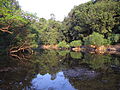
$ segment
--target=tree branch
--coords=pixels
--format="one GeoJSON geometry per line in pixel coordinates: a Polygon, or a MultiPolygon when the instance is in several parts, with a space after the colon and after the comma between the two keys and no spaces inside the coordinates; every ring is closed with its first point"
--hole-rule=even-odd
{"type": "Polygon", "coordinates": [[[1,28],[0,27],[0,31],[9,33],[10,34],[14,33],[10,31],[8,31],[8,30],[10,26],[5,27],[1,28]]]}

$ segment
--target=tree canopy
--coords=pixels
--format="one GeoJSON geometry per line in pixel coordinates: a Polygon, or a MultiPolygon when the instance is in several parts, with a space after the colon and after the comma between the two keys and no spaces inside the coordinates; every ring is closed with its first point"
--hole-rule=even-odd
{"type": "Polygon", "coordinates": [[[113,33],[114,34],[119,34],[120,32],[119,28],[120,24],[120,3],[119,1],[117,2],[113,0],[96,0],[95,3],[92,1],[88,2],[84,4],[82,4],[73,8],[69,14],[64,20],[64,25],[65,23],[66,27],[65,29],[67,30],[65,35],[66,35],[67,38],[68,36],[68,41],[76,40],[80,39],[84,39],[82,38],[90,35],[94,32],[95,32],[99,33],[105,36],[105,38],[108,38],[109,34],[113,33]]]}
{"type": "Polygon", "coordinates": [[[60,22],[55,20],[55,16],[52,12],[51,17],[49,20],[42,18],[37,17],[37,15],[23,11],[20,7],[19,2],[15,0],[1,0],[0,3],[0,50],[7,50],[11,47],[21,45],[25,43],[29,44],[32,47],[37,47],[40,45],[55,45],[57,44],[61,46],[62,44],[66,46],[67,45],[68,47],[68,43],[73,46],[78,46],[84,44],[82,45],[93,44],[104,45],[105,43],[110,44],[116,44],[120,42],[120,1],[118,0],[92,0],[86,3],[75,6],[65,18],[63,22],[60,22]],[[101,42],[95,42],[99,39],[101,39],[101,42]]]}

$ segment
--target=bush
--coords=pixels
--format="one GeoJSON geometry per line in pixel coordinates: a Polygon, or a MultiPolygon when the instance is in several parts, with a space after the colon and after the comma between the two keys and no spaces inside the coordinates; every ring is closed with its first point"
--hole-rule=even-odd
{"type": "Polygon", "coordinates": [[[60,51],[58,52],[60,56],[65,56],[71,51],[67,50],[62,50],[64,51],[60,51]]]}
{"type": "Polygon", "coordinates": [[[108,39],[109,40],[111,44],[119,43],[120,39],[120,34],[113,34],[109,36],[108,39]]]}
{"type": "Polygon", "coordinates": [[[31,47],[34,48],[38,48],[38,45],[36,41],[34,39],[31,43],[31,47]]]}
{"type": "Polygon", "coordinates": [[[75,59],[81,59],[82,57],[82,53],[78,52],[70,52],[70,56],[75,59]]]}
{"type": "Polygon", "coordinates": [[[92,34],[87,37],[86,37],[82,40],[84,40],[84,45],[98,45],[96,46],[105,45],[109,45],[110,44],[109,40],[105,39],[104,40],[104,36],[98,33],[94,32],[92,34]]]}
{"type": "Polygon", "coordinates": [[[58,47],[63,48],[69,48],[69,46],[66,41],[61,41],[63,42],[59,42],[58,47]]]}
{"type": "Polygon", "coordinates": [[[71,42],[70,41],[70,46],[74,47],[81,46],[82,45],[82,41],[80,40],[75,40],[71,42]]]}

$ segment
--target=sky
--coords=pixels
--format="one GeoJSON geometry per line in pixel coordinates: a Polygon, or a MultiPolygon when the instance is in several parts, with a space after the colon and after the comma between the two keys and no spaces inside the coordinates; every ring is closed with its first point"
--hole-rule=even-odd
{"type": "Polygon", "coordinates": [[[66,17],[71,10],[71,9],[75,8],[73,7],[83,3],[90,1],[91,0],[16,0],[19,1],[20,7],[21,5],[22,10],[27,11],[33,13],[37,13],[37,16],[41,18],[50,19],[50,14],[52,14],[52,12],[55,16],[56,20],[62,21],[64,18],[65,17],[66,17]]]}

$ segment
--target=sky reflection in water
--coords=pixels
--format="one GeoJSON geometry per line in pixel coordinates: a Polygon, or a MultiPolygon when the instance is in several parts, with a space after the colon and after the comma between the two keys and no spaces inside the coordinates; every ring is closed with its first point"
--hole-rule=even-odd
{"type": "Polygon", "coordinates": [[[36,90],[75,90],[74,87],[72,87],[68,80],[68,79],[65,78],[63,72],[60,72],[55,75],[52,75],[48,74],[42,75],[38,74],[37,77],[32,80],[32,87],[36,90]],[[52,78],[54,78],[55,76],[56,78],[52,80],[52,78]]]}

